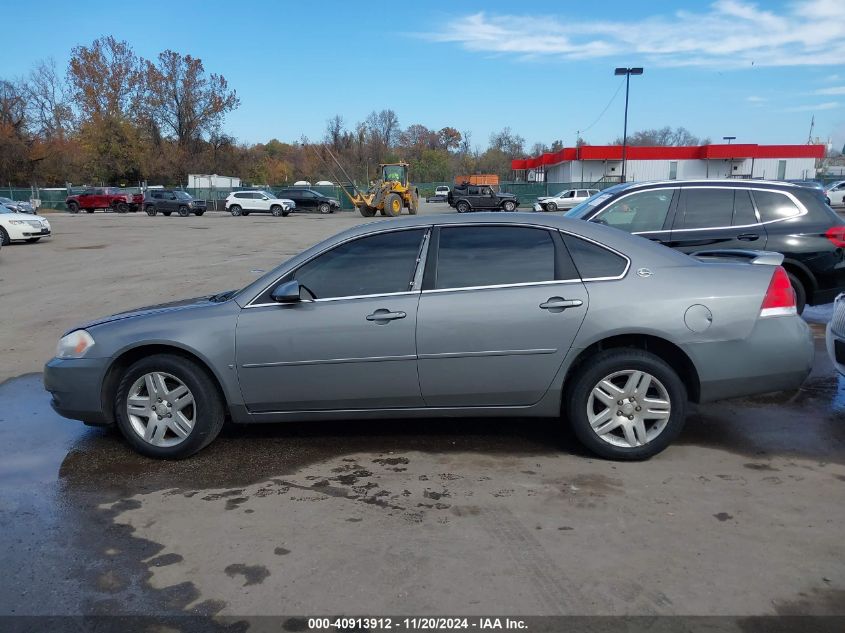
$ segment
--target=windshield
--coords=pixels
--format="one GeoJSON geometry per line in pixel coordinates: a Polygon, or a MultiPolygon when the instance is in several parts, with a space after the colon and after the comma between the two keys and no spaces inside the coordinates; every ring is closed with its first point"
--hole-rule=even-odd
{"type": "Polygon", "coordinates": [[[383,180],[388,181],[392,180],[395,181],[404,182],[405,178],[405,167],[400,165],[385,165],[383,169],[383,180]]]}
{"type": "Polygon", "coordinates": [[[192,198],[189,194],[183,191],[175,191],[174,193],[176,197],[176,198],[184,200],[191,200],[192,198]]]}
{"type": "Polygon", "coordinates": [[[14,214],[17,213],[13,210],[7,207],[0,204],[0,213],[7,214],[14,214]]]}
{"type": "Polygon", "coordinates": [[[587,215],[593,208],[613,196],[613,195],[626,189],[631,185],[628,184],[620,184],[608,188],[593,195],[586,200],[574,207],[564,214],[568,218],[580,219],[587,215]]]}
{"type": "Polygon", "coordinates": [[[277,196],[271,191],[263,191],[262,193],[271,199],[277,199],[277,196]]]}
{"type": "Polygon", "coordinates": [[[4,197],[0,197],[0,204],[14,203],[14,201],[12,199],[4,197]]]}

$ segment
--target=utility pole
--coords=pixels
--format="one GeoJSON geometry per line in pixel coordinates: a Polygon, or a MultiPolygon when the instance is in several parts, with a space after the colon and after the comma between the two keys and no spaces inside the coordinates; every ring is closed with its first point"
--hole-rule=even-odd
{"type": "Polygon", "coordinates": [[[643,75],[643,67],[623,68],[615,68],[614,75],[626,75],[626,89],[623,132],[622,161],[622,169],[621,182],[626,182],[627,141],[627,124],[628,112],[630,75],[643,75]]]}

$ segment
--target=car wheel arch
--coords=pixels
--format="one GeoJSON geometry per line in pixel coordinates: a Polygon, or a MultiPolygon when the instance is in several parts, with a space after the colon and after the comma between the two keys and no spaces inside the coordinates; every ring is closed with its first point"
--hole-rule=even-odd
{"type": "Polygon", "coordinates": [[[117,353],[106,370],[101,385],[101,397],[102,409],[106,416],[109,424],[114,424],[114,397],[123,373],[135,362],[145,357],[160,354],[168,354],[180,357],[193,362],[203,370],[211,379],[217,390],[227,414],[229,413],[230,402],[220,376],[212,368],[211,364],[201,355],[194,350],[172,343],[160,343],[140,343],[124,349],[117,353]]]}
{"type": "Polygon", "coordinates": [[[808,305],[818,288],[817,280],[811,271],[802,263],[793,259],[785,258],[782,265],[787,272],[795,275],[804,286],[807,297],[808,305]]]}
{"type": "MultiPolygon", "coordinates": [[[[595,341],[580,351],[570,364],[563,379],[562,393],[566,393],[566,385],[584,362],[595,355],[608,349],[627,348],[646,351],[658,357],[668,364],[678,375],[685,386],[690,402],[700,402],[700,378],[693,362],[684,350],[674,343],[664,338],[653,334],[639,333],[627,333],[615,335],[595,341]]],[[[565,403],[562,397],[561,404],[561,411],[563,411],[565,403]]]]}

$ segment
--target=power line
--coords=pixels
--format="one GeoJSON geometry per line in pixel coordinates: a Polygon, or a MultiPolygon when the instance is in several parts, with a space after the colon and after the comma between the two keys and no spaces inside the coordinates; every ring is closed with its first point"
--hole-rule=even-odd
{"type": "Polygon", "coordinates": [[[614,93],[610,100],[598,116],[590,125],[585,128],[580,130],[577,132],[579,135],[589,130],[597,124],[601,119],[612,104],[619,93],[621,89],[625,82],[623,78],[623,80],[621,80],[617,89],[614,93]]]}

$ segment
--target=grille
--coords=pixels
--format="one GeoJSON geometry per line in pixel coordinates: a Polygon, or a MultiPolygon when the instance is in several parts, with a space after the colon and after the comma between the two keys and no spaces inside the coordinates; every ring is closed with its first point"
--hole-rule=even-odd
{"type": "Polygon", "coordinates": [[[35,220],[27,220],[26,222],[32,227],[37,229],[41,229],[42,225],[41,221],[35,220]]]}
{"type": "Polygon", "coordinates": [[[831,330],[838,335],[845,336],[845,297],[841,297],[834,303],[834,313],[831,322],[831,330]]]}

